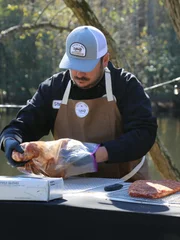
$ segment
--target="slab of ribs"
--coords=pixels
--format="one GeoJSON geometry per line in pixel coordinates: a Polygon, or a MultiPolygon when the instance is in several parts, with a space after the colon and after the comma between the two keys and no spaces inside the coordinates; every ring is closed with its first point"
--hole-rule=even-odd
{"type": "Polygon", "coordinates": [[[168,179],[166,180],[138,180],[132,183],[131,184],[129,187],[128,192],[131,197],[147,198],[154,199],[161,198],[175,193],[179,191],[180,191],[180,182],[173,180],[168,179]]]}

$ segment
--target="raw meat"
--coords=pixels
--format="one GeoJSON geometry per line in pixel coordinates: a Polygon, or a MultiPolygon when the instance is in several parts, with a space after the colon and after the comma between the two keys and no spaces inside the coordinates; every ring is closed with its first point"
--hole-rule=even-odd
{"type": "Polygon", "coordinates": [[[63,146],[67,143],[68,140],[61,141],[57,140],[58,141],[46,141],[26,142],[21,144],[24,150],[23,154],[13,151],[12,156],[12,158],[16,161],[22,161],[31,160],[27,163],[26,163],[24,167],[18,167],[18,168],[21,172],[28,173],[40,174],[47,176],[60,177],[64,177],[64,169],[62,165],[61,170],[55,166],[60,159],[59,154],[59,149],[64,147],[63,146]]]}
{"type": "Polygon", "coordinates": [[[99,144],[93,143],[84,143],[77,140],[66,138],[62,138],[62,139],[50,141],[40,141],[26,142],[21,144],[22,148],[24,149],[24,153],[19,153],[15,151],[12,152],[12,158],[16,161],[25,161],[30,160],[22,167],[18,167],[18,170],[24,173],[31,173],[38,174],[50,177],[61,177],[65,178],[90,172],[94,172],[97,171],[97,164],[93,155],[99,146],[99,144]]]}
{"type": "Polygon", "coordinates": [[[131,197],[148,198],[155,199],[164,197],[177,192],[180,191],[180,182],[173,180],[138,180],[134,182],[129,186],[128,192],[131,197]]]}

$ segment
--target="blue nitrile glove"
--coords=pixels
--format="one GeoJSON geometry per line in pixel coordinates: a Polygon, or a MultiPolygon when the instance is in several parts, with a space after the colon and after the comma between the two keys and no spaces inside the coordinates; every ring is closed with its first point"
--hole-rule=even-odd
{"type": "Polygon", "coordinates": [[[82,143],[80,142],[81,145],[77,145],[75,144],[69,148],[68,149],[64,148],[63,147],[60,151],[60,155],[66,163],[70,163],[74,165],[75,166],[81,166],[86,165],[90,162],[92,162],[92,158],[94,161],[94,155],[99,145],[98,144],[90,143],[82,143]]]}
{"type": "Polygon", "coordinates": [[[19,142],[16,140],[12,138],[8,138],[4,140],[5,155],[8,161],[8,165],[9,164],[13,167],[20,167],[25,165],[28,161],[18,162],[16,162],[16,161],[12,159],[12,154],[13,150],[15,150],[20,153],[23,153],[24,151],[22,147],[21,147],[19,142]]]}
{"type": "Polygon", "coordinates": [[[74,140],[69,140],[67,144],[62,148],[60,150],[59,155],[61,159],[61,164],[65,166],[66,172],[65,176],[68,177],[75,175],[83,174],[85,173],[92,172],[96,172],[97,170],[97,164],[94,155],[100,145],[99,144],[91,143],[86,143],[74,140]]]}

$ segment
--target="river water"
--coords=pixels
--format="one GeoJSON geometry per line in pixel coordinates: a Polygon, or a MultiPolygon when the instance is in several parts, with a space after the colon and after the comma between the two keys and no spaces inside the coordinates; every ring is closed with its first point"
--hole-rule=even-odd
{"type": "MultiPolygon", "coordinates": [[[[179,158],[180,154],[180,149],[179,145],[180,141],[180,118],[176,118],[171,116],[163,115],[159,116],[158,117],[158,133],[161,139],[161,141],[164,145],[168,151],[176,167],[180,170],[180,162],[179,158]]],[[[10,176],[14,176],[20,174],[22,174],[15,168],[13,168],[7,164],[7,161],[3,152],[0,149],[0,175],[10,176]]],[[[15,116],[18,111],[18,109],[9,109],[6,112],[4,108],[0,109],[0,131],[9,123],[11,119],[15,117],[15,116]]],[[[154,165],[153,162],[149,161],[149,165],[152,178],[155,179],[159,179],[163,178],[161,176],[154,165]]],[[[42,140],[51,140],[52,138],[51,134],[50,136],[43,137],[42,140]]]]}

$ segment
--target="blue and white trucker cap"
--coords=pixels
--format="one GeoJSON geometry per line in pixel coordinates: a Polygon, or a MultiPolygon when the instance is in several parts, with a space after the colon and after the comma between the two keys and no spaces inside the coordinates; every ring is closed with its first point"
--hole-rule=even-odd
{"type": "Polygon", "coordinates": [[[106,54],[108,50],[107,43],[105,36],[100,30],[92,26],[81,26],[76,28],[68,35],[68,36],[66,40],[66,52],[63,57],[59,65],[60,68],[65,69],[70,69],[79,71],[84,72],[89,72],[93,70],[99,61],[101,57],[105,55],[106,54]]]}

